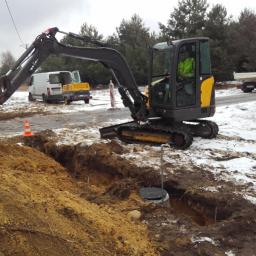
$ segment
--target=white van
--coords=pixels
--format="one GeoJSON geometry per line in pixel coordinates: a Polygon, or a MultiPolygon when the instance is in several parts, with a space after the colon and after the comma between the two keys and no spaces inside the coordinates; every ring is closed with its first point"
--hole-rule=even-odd
{"type": "Polygon", "coordinates": [[[28,100],[30,101],[39,100],[37,99],[42,100],[45,102],[50,102],[63,101],[62,86],[63,85],[72,83],[73,80],[73,76],[72,72],[66,71],[57,71],[55,72],[37,73],[32,75],[29,85],[29,93],[28,100]]]}

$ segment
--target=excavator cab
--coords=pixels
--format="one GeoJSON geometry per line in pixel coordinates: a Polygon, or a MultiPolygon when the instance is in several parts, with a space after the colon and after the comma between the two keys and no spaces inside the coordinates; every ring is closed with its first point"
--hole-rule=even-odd
{"type": "Polygon", "coordinates": [[[208,38],[200,37],[173,41],[170,43],[159,43],[154,46],[152,50],[149,95],[149,104],[154,116],[161,116],[162,118],[176,122],[183,121],[187,121],[212,116],[215,111],[214,79],[212,75],[209,48],[209,43],[208,38]]]}

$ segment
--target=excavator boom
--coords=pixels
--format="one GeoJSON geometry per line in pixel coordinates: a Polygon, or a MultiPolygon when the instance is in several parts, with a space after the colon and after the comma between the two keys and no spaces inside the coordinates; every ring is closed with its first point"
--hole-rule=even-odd
{"type": "MultiPolygon", "coordinates": [[[[101,63],[110,70],[116,79],[119,85],[118,89],[124,105],[130,109],[133,120],[145,121],[147,117],[146,98],[139,90],[133,75],[126,61],[120,52],[116,51],[115,49],[104,47],[77,47],[64,45],[58,42],[55,36],[57,32],[59,32],[58,28],[52,28],[38,36],[32,44],[23,54],[8,73],[0,78],[0,104],[3,104],[17,89],[22,83],[34,73],[47,58],[51,54],[66,56],[82,59],[96,61],[101,63]],[[119,74],[123,79],[123,84],[121,85],[118,79],[119,74]]],[[[83,40],[83,37],[72,33],[64,33],[80,40],[83,40]]]]}

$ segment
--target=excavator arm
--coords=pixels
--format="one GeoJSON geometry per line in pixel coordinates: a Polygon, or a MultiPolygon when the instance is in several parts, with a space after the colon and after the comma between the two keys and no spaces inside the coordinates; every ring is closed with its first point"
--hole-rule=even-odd
{"type": "MultiPolygon", "coordinates": [[[[106,47],[80,47],[70,46],[59,43],[55,36],[57,32],[60,32],[57,28],[51,28],[37,37],[31,45],[16,62],[12,69],[5,74],[4,76],[0,77],[0,104],[3,104],[17,89],[22,83],[34,73],[47,58],[51,54],[59,55],[100,62],[112,72],[119,86],[118,90],[121,96],[124,105],[130,109],[133,119],[139,121],[145,121],[148,115],[148,113],[146,105],[147,99],[139,90],[133,75],[126,61],[119,51],[106,47]],[[119,83],[116,73],[122,77],[123,85],[119,83]]],[[[62,32],[74,38],[85,40],[85,38],[75,34],[62,32]]]]}

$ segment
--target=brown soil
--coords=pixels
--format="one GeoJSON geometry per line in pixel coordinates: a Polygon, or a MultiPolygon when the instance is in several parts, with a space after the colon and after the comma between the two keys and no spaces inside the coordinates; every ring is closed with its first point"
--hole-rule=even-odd
{"type": "Polygon", "coordinates": [[[0,121],[13,119],[14,118],[19,118],[30,117],[34,115],[43,114],[49,114],[48,112],[39,110],[40,111],[30,112],[4,112],[0,113],[0,121]]]}
{"type": "Polygon", "coordinates": [[[237,255],[254,255],[256,248],[256,220],[255,213],[256,207],[234,192],[243,189],[231,183],[215,180],[213,174],[195,166],[179,168],[175,166],[168,166],[176,170],[166,177],[165,187],[170,195],[170,207],[163,207],[143,202],[138,195],[138,191],[141,186],[159,186],[160,177],[152,167],[138,167],[135,163],[123,158],[126,148],[113,141],[106,144],[100,143],[89,146],[72,146],[56,145],[54,133],[48,131],[26,139],[25,143],[35,149],[13,145],[9,139],[9,144],[1,144],[0,149],[1,176],[0,229],[1,252],[6,255],[139,255],[223,255],[230,250],[237,255]],[[140,220],[132,221],[126,216],[132,210],[139,210],[142,215],[140,220]],[[219,192],[204,191],[200,188],[208,186],[219,188],[219,192]],[[202,241],[201,237],[207,237],[209,241],[202,241]]]}
{"type": "MultiPolygon", "coordinates": [[[[103,193],[105,189],[106,176],[97,181],[99,187],[92,184],[95,182],[74,179],[68,174],[67,170],[54,160],[34,149],[13,144],[0,143],[0,163],[1,167],[0,178],[1,185],[0,190],[0,255],[107,255],[157,255],[154,248],[149,239],[146,226],[140,222],[131,222],[127,217],[127,212],[122,211],[124,206],[116,207],[106,204],[97,204],[84,198],[103,193]]],[[[141,203],[133,199],[133,206],[141,203]]],[[[128,210],[129,203],[128,199],[126,208],[128,210]]]]}

